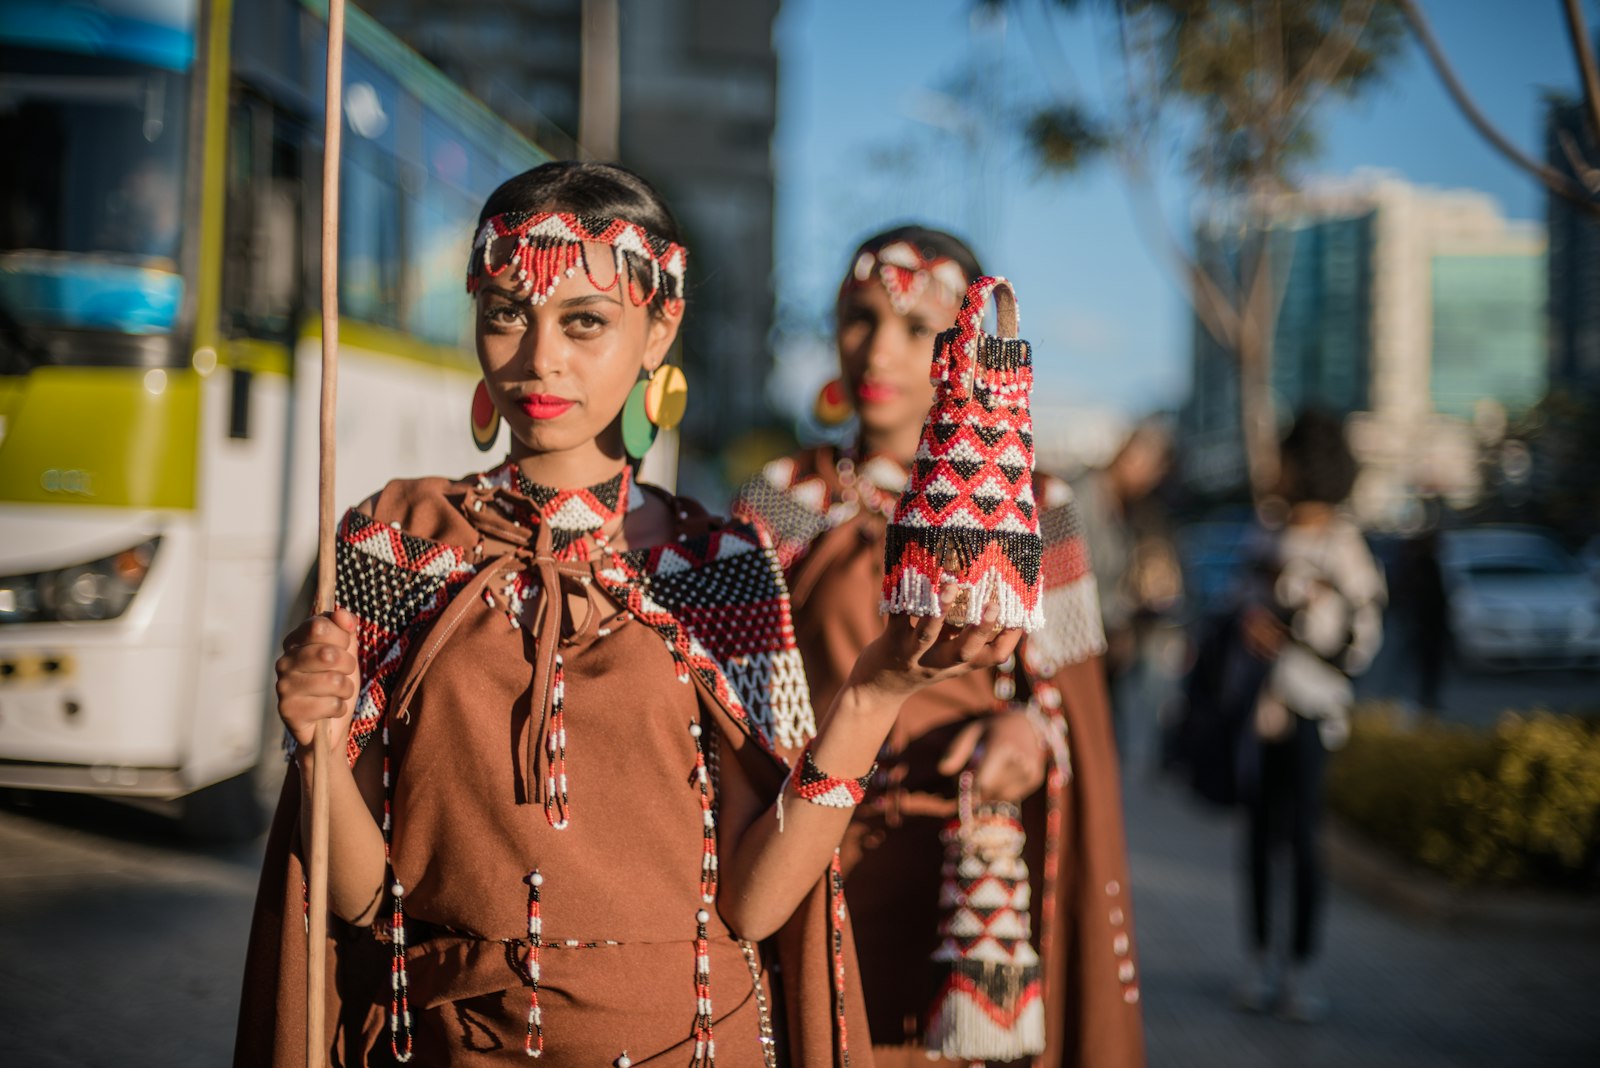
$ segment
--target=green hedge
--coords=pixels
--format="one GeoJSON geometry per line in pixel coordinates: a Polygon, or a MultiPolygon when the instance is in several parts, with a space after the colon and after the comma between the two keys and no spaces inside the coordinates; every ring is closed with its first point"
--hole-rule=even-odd
{"type": "Polygon", "coordinates": [[[1408,724],[1390,708],[1368,708],[1357,715],[1349,745],[1334,756],[1329,771],[1328,789],[1330,808],[1373,839],[1460,883],[1532,882],[1570,886],[1591,885],[1595,880],[1597,838],[1600,834],[1600,731],[1594,721],[1540,711],[1528,714],[1506,713],[1492,732],[1437,722],[1408,724]]]}

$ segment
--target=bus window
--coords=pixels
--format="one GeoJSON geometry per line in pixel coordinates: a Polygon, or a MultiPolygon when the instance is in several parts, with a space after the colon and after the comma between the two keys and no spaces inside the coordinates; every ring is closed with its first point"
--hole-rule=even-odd
{"type": "Polygon", "coordinates": [[[472,326],[469,306],[463,294],[463,278],[478,207],[497,182],[491,158],[457,130],[430,110],[422,112],[422,146],[426,169],[418,195],[408,204],[408,235],[410,256],[407,281],[407,329],[435,343],[472,348],[472,326]]]}
{"type": "Polygon", "coordinates": [[[301,226],[301,180],[300,145],[304,131],[292,120],[276,112],[269,103],[245,92],[231,111],[223,291],[224,315],[232,329],[252,336],[287,339],[294,325],[299,292],[301,226]]]}
{"type": "Polygon", "coordinates": [[[346,57],[344,156],[341,181],[339,289],[343,313],[359,320],[392,327],[400,327],[401,235],[402,215],[399,166],[396,156],[400,95],[397,84],[354,50],[346,57]]]}
{"type": "Polygon", "coordinates": [[[163,334],[174,330],[184,290],[177,263],[182,234],[186,120],[190,76],[130,60],[0,46],[0,141],[15,148],[0,155],[0,301],[13,318],[27,326],[163,334]]]}

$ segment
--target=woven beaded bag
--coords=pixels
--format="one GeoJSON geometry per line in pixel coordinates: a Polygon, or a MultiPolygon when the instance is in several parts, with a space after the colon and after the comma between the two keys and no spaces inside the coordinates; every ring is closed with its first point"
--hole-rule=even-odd
{"type": "Polygon", "coordinates": [[[943,972],[940,987],[931,1009],[924,1038],[928,1054],[968,1062],[1007,1062],[1044,1052],[1045,1023],[1040,959],[1031,942],[1029,871],[1023,856],[1025,837],[1017,805],[1001,802],[971,802],[971,771],[961,777],[959,815],[941,832],[946,851],[942,870],[940,944],[931,957],[943,972]]]}
{"type": "Polygon", "coordinates": [[[970,285],[954,326],[936,337],[931,372],[936,398],[923,427],[910,478],[887,533],[882,608],[887,613],[940,616],[939,590],[943,582],[955,582],[959,592],[948,614],[952,623],[977,625],[991,599],[998,603],[1000,625],[1032,631],[1043,624],[1040,596],[1041,541],[1032,484],[1034,452],[1029,402],[1033,379],[1030,344],[1018,337],[1018,312],[1014,289],[1004,278],[983,277],[970,285]],[[991,294],[996,304],[998,331],[993,336],[982,331],[983,314],[991,294]]]}

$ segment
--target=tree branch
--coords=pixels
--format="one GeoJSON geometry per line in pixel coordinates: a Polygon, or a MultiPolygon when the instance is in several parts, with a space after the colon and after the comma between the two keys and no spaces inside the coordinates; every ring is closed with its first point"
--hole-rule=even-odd
{"type": "Polygon", "coordinates": [[[1287,95],[1288,100],[1293,101],[1316,86],[1299,109],[1302,116],[1308,114],[1353,52],[1369,22],[1376,5],[1376,0],[1347,0],[1340,12],[1339,24],[1349,28],[1348,34],[1330,34],[1326,36],[1296,78],[1287,95]]]}
{"type": "Polygon", "coordinates": [[[1597,72],[1595,58],[1578,0],[1566,0],[1564,5],[1568,26],[1569,35],[1583,82],[1583,89],[1591,135],[1596,141],[1600,143],[1600,72],[1597,72]]]}
{"type": "Polygon", "coordinates": [[[1468,95],[1435,37],[1429,24],[1414,0],[1397,0],[1404,16],[1418,39],[1441,81],[1461,112],[1478,132],[1507,159],[1528,173],[1550,190],[1591,217],[1600,218],[1600,203],[1588,197],[1584,190],[1565,176],[1529,157],[1493,126],[1468,95]]]}

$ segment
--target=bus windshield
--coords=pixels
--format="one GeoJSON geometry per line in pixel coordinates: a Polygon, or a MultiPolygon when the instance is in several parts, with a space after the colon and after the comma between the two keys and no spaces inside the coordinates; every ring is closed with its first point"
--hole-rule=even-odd
{"type": "Polygon", "coordinates": [[[185,132],[189,75],[138,61],[30,48],[0,47],[0,141],[13,149],[0,155],[0,313],[18,329],[76,329],[162,335],[173,330],[184,293],[178,262],[184,210],[185,132]]]}

